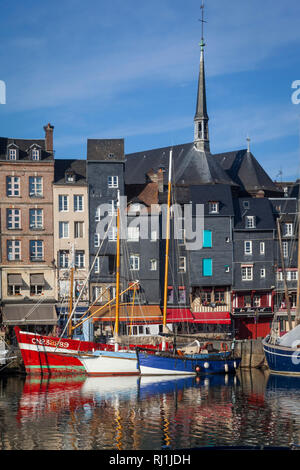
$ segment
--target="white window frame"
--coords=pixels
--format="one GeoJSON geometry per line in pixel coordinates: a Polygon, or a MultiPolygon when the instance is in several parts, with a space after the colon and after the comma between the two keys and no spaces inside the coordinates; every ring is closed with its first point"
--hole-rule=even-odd
{"type": "Polygon", "coordinates": [[[109,216],[113,216],[117,214],[118,202],[117,200],[112,200],[110,204],[110,208],[108,214],[109,216]]]}
{"type": "Polygon", "coordinates": [[[109,228],[108,233],[108,239],[109,241],[113,241],[113,242],[117,241],[117,227],[116,227],[113,226],[109,228]]]}
{"type": "Polygon", "coordinates": [[[29,223],[30,229],[43,229],[43,209],[37,208],[32,208],[30,209],[29,210],[29,223]]]}
{"type": "Polygon", "coordinates": [[[179,256],[178,268],[178,272],[186,272],[186,257],[184,256],[179,256]]]}
{"type": "Polygon", "coordinates": [[[260,249],[260,253],[261,255],[265,255],[265,243],[264,241],[259,243],[261,244],[259,245],[260,249]]]}
{"type": "Polygon", "coordinates": [[[67,195],[59,195],[58,198],[58,204],[59,212],[68,212],[69,210],[69,196],[67,195]]]}
{"type": "Polygon", "coordinates": [[[157,259],[153,258],[154,259],[150,259],[150,271],[157,271],[157,259]]]}
{"type": "Polygon", "coordinates": [[[69,222],[67,221],[59,221],[59,238],[61,239],[65,239],[69,238],[69,222]]]}
{"type": "Polygon", "coordinates": [[[84,238],[84,222],[82,221],[74,221],[74,238],[84,238]]]}
{"type": "Polygon", "coordinates": [[[70,254],[68,250],[60,250],[58,255],[59,257],[59,267],[62,268],[69,268],[70,254]]]}
{"type": "Polygon", "coordinates": [[[40,150],[36,148],[33,148],[31,152],[32,160],[36,160],[34,161],[40,160],[40,150]]]}
{"type": "Polygon", "coordinates": [[[21,211],[22,210],[13,208],[14,209],[7,209],[7,229],[12,230],[21,229],[21,211]]]}
{"type": "Polygon", "coordinates": [[[100,222],[101,211],[100,207],[97,207],[95,215],[95,222],[100,222]]]}
{"type": "Polygon", "coordinates": [[[264,268],[260,268],[260,278],[265,278],[266,276],[266,269],[264,268]]]}
{"type": "Polygon", "coordinates": [[[84,268],[85,266],[85,254],[84,250],[76,250],[75,253],[75,267],[79,268],[84,268]]]}
{"type": "Polygon", "coordinates": [[[215,214],[219,213],[219,202],[217,201],[210,201],[209,204],[209,213],[211,214],[215,214]]]}
{"type": "Polygon", "coordinates": [[[94,236],[94,247],[98,248],[100,245],[100,235],[99,233],[95,233],[94,236]]]}
{"type": "Polygon", "coordinates": [[[158,238],[158,235],[157,230],[152,230],[151,233],[151,240],[152,242],[156,242],[158,238]]]}
{"type": "Polygon", "coordinates": [[[42,197],[43,195],[43,178],[40,176],[29,176],[29,196],[32,197],[42,197]]]}
{"type": "Polygon", "coordinates": [[[241,267],[242,281],[252,281],[253,279],[253,266],[243,266],[241,267]]]}
{"type": "Polygon", "coordinates": [[[44,256],[44,244],[43,240],[30,240],[30,259],[33,260],[39,261],[43,260],[44,256]]]}
{"type": "Polygon", "coordinates": [[[247,255],[252,255],[252,240],[245,240],[244,243],[244,254],[247,255]],[[247,250],[247,246],[248,244],[248,248],[247,250]]]}
{"type": "Polygon", "coordinates": [[[284,258],[288,258],[289,255],[288,250],[289,252],[288,247],[288,243],[287,241],[283,241],[282,244],[283,256],[284,258]]]}
{"type": "Polygon", "coordinates": [[[108,188],[117,188],[119,187],[118,176],[108,176],[108,188]]]}
{"type": "Polygon", "coordinates": [[[246,216],[246,221],[245,226],[248,230],[248,228],[252,229],[250,228],[256,228],[256,223],[255,216],[246,216]]]}
{"type": "Polygon", "coordinates": [[[138,242],[140,238],[140,227],[138,226],[129,226],[127,230],[127,238],[128,242],[138,242]]]}
{"type": "Polygon", "coordinates": [[[7,196],[10,197],[19,197],[20,195],[20,177],[12,176],[7,176],[6,179],[6,184],[7,196]]]}
{"type": "Polygon", "coordinates": [[[98,255],[95,259],[94,269],[94,273],[98,273],[96,274],[100,273],[100,258],[98,255]]]}
{"type": "Polygon", "coordinates": [[[131,272],[132,271],[138,271],[140,268],[140,255],[138,254],[131,254],[129,258],[129,263],[131,272]]]}
{"type": "Polygon", "coordinates": [[[84,196],[82,195],[74,195],[73,198],[73,202],[74,212],[83,212],[84,210],[84,196]]]}
{"type": "Polygon", "coordinates": [[[284,223],[284,234],[282,235],[289,237],[289,236],[293,236],[293,223],[284,223]]]}
{"type": "Polygon", "coordinates": [[[8,160],[17,160],[17,149],[13,148],[14,149],[8,149],[8,160]]]}
{"type": "Polygon", "coordinates": [[[21,259],[21,241],[19,240],[18,240],[11,239],[7,240],[7,260],[10,261],[20,261],[21,259]]]}

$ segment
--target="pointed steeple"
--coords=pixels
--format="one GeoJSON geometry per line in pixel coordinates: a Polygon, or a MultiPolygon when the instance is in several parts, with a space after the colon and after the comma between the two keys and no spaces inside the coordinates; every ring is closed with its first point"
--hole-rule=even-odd
{"type": "Polygon", "coordinates": [[[206,99],[205,71],[204,60],[204,48],[205,44],[203,34],[203,26],[205,22],[203,18],[204,14],[204,1],[201,6],[202,10],[202,37],[200,45],[201,46],[200,57],[200,62],[198,82],[197,102],[196,107],[196,111],[194,119],[194,142],[197,149],[203,151],[210,151],[208,124],[209,116],[208,118],[206,99]]]}

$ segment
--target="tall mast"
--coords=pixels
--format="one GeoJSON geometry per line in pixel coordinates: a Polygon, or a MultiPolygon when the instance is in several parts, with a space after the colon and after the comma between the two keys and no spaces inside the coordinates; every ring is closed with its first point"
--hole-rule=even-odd
{"type": "Polygon", "coordinates": [[[74,246],[72,246],[71,257],[71,261],[70,278],[70,282],[69,299],[69,303],[68,322],[68,338],[71,339],[72,337],[72,321],[70,321],[71,313],[72,315],[73,305],[73,295],[74,275],[74,246]]]}
{"type": "Polygon", "coordinates": [[[118,351],[119,346],[117,341],[119,333],[119,312],[120,298],[119,300],[120,292],[120,203],[119,190],[118,192],[117,215],[117,249],[116,258],[117,256],[116,263],[116,305],[115,328],[114,332],[115,340],[115,351],[118,351]]]}
{"type": "Polygon", "coordinates": [[[289,328],[291,331],[292,327],[291,316],[290,307],[290,303],[289,299],[288,288],[286,280],[286,271],[282,245],[281,231],[280,224],[280,219],[279,216],[276,220],[279,243],[282,270],[285,294],[285,299],[288,317],[289,328]]]}
{"type": "MultiPolygon", "coordinates": [[[[165,269],[164,290],[164,294],[163,317],[163,327],[166,328],[167,310],[167,301],[168,279],[168,274],[169,252],[170,230],[170,216],[171,194],[171,190],[172,168],[172,149],[170,150],[169,163],[168,186],[168,198],[166,230],[166,242],[165,265],[165,269]]],[[[163,340],[163,350],[165,347],[165,343],[163,340]]]]}
{"type": "Polygon", "coordinates": [[[295,231],[297,233],[298,239],[298,255],[297,266],[298,270],[297,285],[297,298],[296,309],[295,322],[295,326],[299,325],[300,323],[300,184],[299,182],[298,189],[297,212],[297,232],[295,231]]]}

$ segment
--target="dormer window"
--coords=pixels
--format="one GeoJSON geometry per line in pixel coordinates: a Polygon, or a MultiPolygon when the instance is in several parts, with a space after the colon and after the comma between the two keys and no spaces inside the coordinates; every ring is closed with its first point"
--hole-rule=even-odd
{"type": "Polygon", "coordinates": [[[243,201],[243,208],[245,209],[249,209],[250,207],[250,202],[248,201],[243,201]]]}
{"type": "Polygon", "coordinates": [[[32,160],[40,160],[40,150],[36,148],[34,148],[33,150],[32,148],[31,155],[32,160]]]}
{"type": "Polygon", "coordinates": [[[245,228],[254,228],[256,227],[256,223],[255,216],[246,216],[245,221],[245,228]]]}
{"type": "Polygon", "coordinates": [[[8,160],[17,160],[17,148],[9,148],[8,151],[7,156],[8,160]]]}
{"type": "Polygon", "coordinates": [[[215,214],[219,213],[219,202],[217,201],[210,201],[209,204],[209,213],[211,214],[215,214]]]}
{"type": "Polygon", "coordinates": [[[67,183],[71,183],[75,182],[75,173],[71,171],[70,172],[66,172],[65,175],[65,182],[67,183]]]}

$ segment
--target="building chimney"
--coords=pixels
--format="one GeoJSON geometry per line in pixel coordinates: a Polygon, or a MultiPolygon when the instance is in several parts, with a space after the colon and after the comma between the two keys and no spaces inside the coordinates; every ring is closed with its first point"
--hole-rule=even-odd
{"type": "Polygon", "coordinates": [[[49,122],[45,127],[44,125],[45,135],[45,150],[48,152],[53,153],[53,134],[54,126],[52,126],[49,122]]]}

